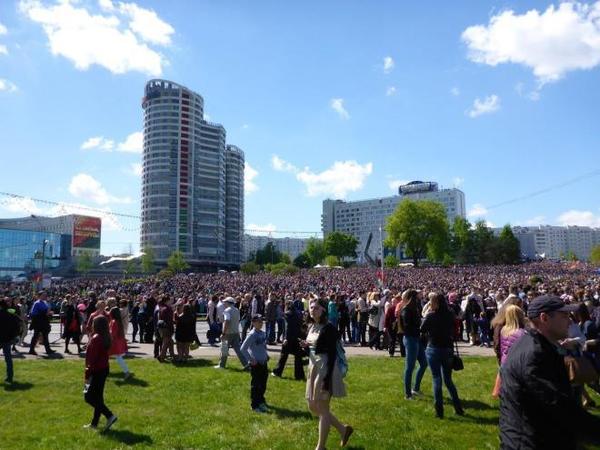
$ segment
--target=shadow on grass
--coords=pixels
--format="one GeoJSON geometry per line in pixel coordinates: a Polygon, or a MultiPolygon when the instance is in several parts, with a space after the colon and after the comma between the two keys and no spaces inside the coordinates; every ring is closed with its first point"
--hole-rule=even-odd
{"type": "Polygon", "coordinates": [[[485,410],[498,410],[498,408],[478,400],[464,400],[463,399],[462,404],[465,409],[482,411],[485,410]]]}
{"type": "Polygon", "coordinates": [[[41,357],[46,360],[55,359],[65,359],[63,354],[61,353],[56,352],[49,355],[42,355],[41,357]]]}
{"type": "Polygon", "coordinates": [[[214,365],[212,361],[207,359],[203,359],[197,358],[199,359],[190,359],[186,361],[173,361],[172,365],[175,367],[181,368],[190,367],[206,367],[214,365]]]}
{"type": "Polygon", "coordinates": [[[269,409],[279,418],[286,419],[305,419],[312,420],[313,416],[308,411],[302,410],[291,410],[283,408],[277,406],[269,405],[269,409]]]}
{"type": "Polygon", "coordinates": [[[32,383],[24,382],[13,381],[12,383],[5,383],[4,386],[4,390],[7,391],[23,391],[31,389],[34,385],[32,383]]]}
{"type": "Polygon", "coordinates": [[[146,444],[150,445],[154,443],[151,437],[147,435],[135,433],[127,430],[114,430],[109,430],[100,434],[111,440],[117,441],[121,443],[129,446],[139,444],[146,444]]]}
{"type": "Polygon", "coordinates": [[[140,379],[134,376],[131,376],[130,378],[126,380],[124,379],[120,379],[115,381],[116,386],[125,386],[130,385],[128,386],[148,387],[149,383],[146,381],[142,379],[140,379]]]}

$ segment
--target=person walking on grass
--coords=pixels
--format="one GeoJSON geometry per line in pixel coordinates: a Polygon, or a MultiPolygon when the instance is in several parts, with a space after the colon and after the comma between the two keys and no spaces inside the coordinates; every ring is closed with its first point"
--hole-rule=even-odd
{"type": "Polygon", "coordinates": [[[87,347],[85,369],[85,380],[84,397],[86,402],[91,405],[94,409],[93,417],[91,423],[84,426],[86,428],[97,429],[101,415],[105,416],[107,421],[104,431],[108,431],[117,420],[117,416],[112,413],[104,403],[104,390],[106,379],[109,373],[109,350],[111,346],[111,339],[108,320],[104,315],[99,315],[92,321],[92,337],[87,347]]]}
{"type": "Polygon", "coordinates": [[[455,329],[455,316],[448,306],[446,300],[442,294],[436,293],[430,299],[430,311],[425,318],[421,326],[421,332],[428,336],[428,343],[425,352],[428,364],[432,374],[434,399],[436,416],[441,419],[443,415],[442,379],[450,394],[456,414],[460,416],[465,414],[456,388],[452,380],[453,349],[455,329]]]}
{"type": "Polygon", "coordinates": [[[350,425],[343,425],[330,410],[330,402],[332,397],[346,397],[346,389],[338,366],[336,362],[337,348],[339,337],[337,329],[328,320],[328,304],[326,299],[315,299],[310,304],[310,316],[313,322],[309,330],[306,340],[300,342],[300,346],[309,350],[309,373],[306,386],[306,395],[309,411],[319,417],[319,436],[316,450],[324,450],[331,426],[337,429],[341,437],[340,446],[345,446],[354,430],[350,425]]]}
{"type": "Polygon", "coordinates": [[[253,328],[248,334],[241,347],[241,351],[245,358],[249,361],[251,376],[251,387],[250,391],[251,399],[251,407],[254,412],[262,413],[267,412],[267,405],[264,395],[266,391],[268,376],[268,369],[267,362],[269,358],[268,356],[266,342],[266,333],[262,331],[263,323],[262,315],[256,315],[252,317],[252,324],[253,328]]]}
{"type": "Polygon", "coordinates": [[[284,340],[282,345],[280,358],[278,363],[271,374],[277,377],[281,377],[289,355],[292,354],[294,357],[294,376],[296,380],[305,380],[304,370],[302,360],[303,352],[299,345],[300,338],[302,333],[301,329],[302,325],[301,317],[294,307],[292,301],[288,301],[285,306],[285,319],[286,323],[284,340]]]}
{"type": "Polygon", "coordinates": [[[166,357],[167,351],[168,349],[170,357],[174,359],[173,342],[172,338],[174,330],[173,310],[171,306],[171,300],[169,296],[165,294],[160,298],[158,307],[157,322],[157,330],[160,337],[161,344],[160,351],[158,358],[159,362],[164,362],[166,357]]]}
{"type": "Polygon", "coordinates": [[[222,301],[226,306],[223,313],[223,331],[221,337],[221,354],[219,364],[214,367],[217,369],[221,369],[225,368],[228,357],[229,348],[232,347],[245,370],[248,370],[248,363],[245,356],[240,349],[240,342],[239,327],[240,315],[239,310],[235,305],[235,299],[232,297],[227,297],[222,301]]]}
{"type": "Polygon", "coordinates": [[[9,312],[9,306],[6,300],[0,300],[0,347],[3,352],[6,365],[6,377],[5,382],[11,384],[13,381],[14,374],[13,369],[13,364],[11,350],[11,345],[19,339],[19,321],[18,316],[9,312]]]}
{"type": "Polygon", "coordinates": [[[421,325],[421,314],[419,308],[417,291],[413,289],[408,289],[402,294],[403,306],[400,312],[401,325],[404,332],[403,341],[406,351],[406,358],[404,376],[405,397],[408,401],[415,395],[420,395],[420,385],[427,368],[427,361],[425,353],[425,346],[421,339],[420,327],[421,325]],[[414,389],[412,389],[412,376],[417,360],[419,365],[415,380],[414,389]]]}
{"type": "Polygon", "coordinates": [[[194,340],[196,335],[195,328],[196,323],[194,314],[192,311],[192,307],[189,303],[182,306],[181,312],[176,315],[176,324],[175,335],[177,351],[177,357],[176,361],[181,362],[185,362],[189,357],[190,345],[194,340]]]}
{"type": "Polygon", "coordinates": [[[121,310],[115,306],[110,311],[110,320],[109,327],[111,338],[111,344],[109,352],[109,355],[114,356],[118,364],[125,374],[124,378],[125,380],[131,377],[131,373],[124,359],[124,357],[128,350],[121,315],[121,310]]]}

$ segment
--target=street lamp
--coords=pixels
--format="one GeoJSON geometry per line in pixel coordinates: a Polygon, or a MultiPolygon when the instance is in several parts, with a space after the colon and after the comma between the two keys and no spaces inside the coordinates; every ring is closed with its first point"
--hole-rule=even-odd
{"type": "Polygon", "coordinates": [[[42,252],[41,271],[41,285],[43,286],[44,273],[45,259],[45,250],[46,246],[49,242],[49,240],[45,239],[43,241],[42,252]]]}

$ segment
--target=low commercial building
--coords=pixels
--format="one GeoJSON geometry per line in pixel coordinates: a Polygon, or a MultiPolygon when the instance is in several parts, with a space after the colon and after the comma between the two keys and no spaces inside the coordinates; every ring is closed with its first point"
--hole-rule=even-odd
{"type": "Polygon", "coordinates": [[[600,228],[594,228],[582,226],[559,226],[541,225],[532,227],[523,227],[517,226],[512,228],[515,236],[521,244],[521,252],[523,256],[529,259],[547,258],[550,259],[560,259],[572,252],[579,260],[588,260],[593,247],[600,244],[600,228]]]}
{"type": "Polygon", "coordinates": [[[292,260],[305,251],[308,242],[308,238],[297,238],[289,237],[275,238],[268,236],[261,236],[245,234],[244,237],[244,260],[247,261],[259,250],[263,249],[269,242],[273,243],[275,249],[280,252],[288,254],[292,260]]]}

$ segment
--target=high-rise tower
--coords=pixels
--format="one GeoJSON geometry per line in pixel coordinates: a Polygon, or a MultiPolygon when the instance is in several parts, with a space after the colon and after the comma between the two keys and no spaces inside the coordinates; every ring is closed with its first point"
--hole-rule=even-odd
{"type": "Polygon", "coordinates": [[[243,152],[236,147],[226,145],[226,132],[222,125],[205,122],[203,112],[204,101],[200,95],[176,83],[165,80],[151,80],[146,85],[142,104],[144,111],[144,138],[142,200],[141,249],[152,248],[157,262],[164,262],[174,250],[180,250],[190,263],[199,265],[240,264],[243,233],[226,232],[226,224],[240,224],[243,230],[243,152]],[[240,190],[233,192],[228,204],[227,186],[237,186],[240,190]],[[238,245],[240,249],[240,258],[235,257],[238,245]],[[242,165],[239,171],[239,159],[242,165]]]}

